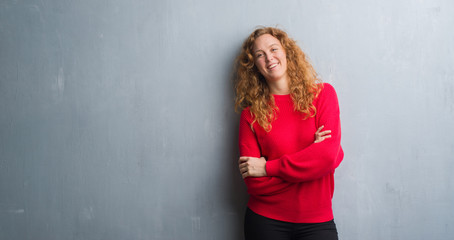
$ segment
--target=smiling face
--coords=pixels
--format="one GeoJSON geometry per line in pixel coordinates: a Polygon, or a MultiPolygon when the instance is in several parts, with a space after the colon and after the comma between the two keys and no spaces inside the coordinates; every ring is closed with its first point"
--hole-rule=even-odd
{"type": "Polygon", "coordinates": [[[255,65],[259,71],[264,77],[269,85],[270,84],[285,81],[283,82],[287,83],[287,62],[285,50],[278,39],[273,36],[269,34],[264,34],[257,38],[254,42],[252,52],[254,57],[254,61],[255,65]]]}

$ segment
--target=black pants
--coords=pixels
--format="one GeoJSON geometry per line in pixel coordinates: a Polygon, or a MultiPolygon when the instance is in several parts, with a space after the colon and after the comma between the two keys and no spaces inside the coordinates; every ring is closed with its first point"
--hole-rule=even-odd
{"type": "Polygon", "coordinates": [[[334,220],[321,223],[293,223],[280,221],[264,217],[247,208],[245,216],[244,231],[246,240],[313,240],[338,240],[338,235],[334,220]]]}

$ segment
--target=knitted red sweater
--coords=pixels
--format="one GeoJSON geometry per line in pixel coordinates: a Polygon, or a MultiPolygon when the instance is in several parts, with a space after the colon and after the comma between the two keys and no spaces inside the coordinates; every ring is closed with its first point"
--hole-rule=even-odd
{"type": "Polygon", "coordinates": [[[331,201],[334,189],[334,171],[343,159],[344,154],[340,144],[341,133],[338,102],[336,92],[330,84],[324,83],[320,93],[313,103],[317,110],[315,117],[304,120],[301,113],[294,111],[293,104],[290,95],[274,95],[275,103],[279,109],[277,119],[272,122],[272,130],[268,133],[255,122],[253,126],[253,132],[250,126],[253,121],[249,108],[244,109],[241,115],[239,130],[239,147],[241,156],[258,157],[264,156],[267,160],[266,167],[267,177],[247,177],[245,180],[250,196],[248,207],[256,213],[266,217],[287,222],[302,223],[312,223],[329,221],[333,219],[332,206],[331,201]],[[331,130],[331,137],[319,143],[314,143],[316,129],[324,124],[324,130],[331,130]]]}

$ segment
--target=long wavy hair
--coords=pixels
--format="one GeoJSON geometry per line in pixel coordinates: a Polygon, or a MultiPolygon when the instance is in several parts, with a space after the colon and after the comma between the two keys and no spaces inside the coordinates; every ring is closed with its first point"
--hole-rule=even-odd
{"type": "Polygon", "coordinates": [[[289,77],[289,88],[295,111],[303,112],[303,119],[314,117],[316,113],[316,109],[312,102],[320,92],[322,87],[321,81],[305,54],[296,43],[293,39],[289,38],[287,34],[281,29],[270,27],[261,27],[252,32],[248,38],[243,43],[241,52],[235,62],[236,77],[235,82],[235,89],[236,93],[235,100],[235,109],[237,112],[245,108],[249,107],[250,111],[253,116],[253,120],[251,128],[256,121],[266,132],[271,131],[271,124],[277,117],[278,109],[275,105],[274,97],[270,93],[269,87],[265,79],[256,67],[252,51],[255,40],[259,37],[265,34],[269,34],[278,39],[285,50],[287,62],[287,73],[289,77]]]}

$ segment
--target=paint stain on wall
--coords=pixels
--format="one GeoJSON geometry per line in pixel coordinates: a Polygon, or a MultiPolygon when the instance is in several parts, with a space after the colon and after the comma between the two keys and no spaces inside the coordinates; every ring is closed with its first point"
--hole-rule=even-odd
{"type": "Polygon", "coordinates": [[[81,210],[80,215],[81,219],[87,220],[91,220],[95,217],[93,209],[94,208],[90,206],[90,207],[82,209],[82,212],[81,210]]]}
{"type": "Polygon", "coordinates": [[[196,216],[192,217],[191,216],[192,228],[192,232],[197,232],[201,230],[201,220],[200,222],[201,218],[199,217],[194,217],[196,216]]]}
{"type": "Polygon", "coordinates": [[[21,214],[25,213],[25,210],[23,209],[12,209],[7,211],[10,213],[15,214],[21,214]]]}
{"type": "Polygon", "coordinates": [[[55,78],[55,80],[52,85],[52,89],[54,97],[54,100],[58,101],[59,100],[62,98],[64,92],[65,84],[64,72],[63,68],[60,67],[57,75],[55,78]]]}

